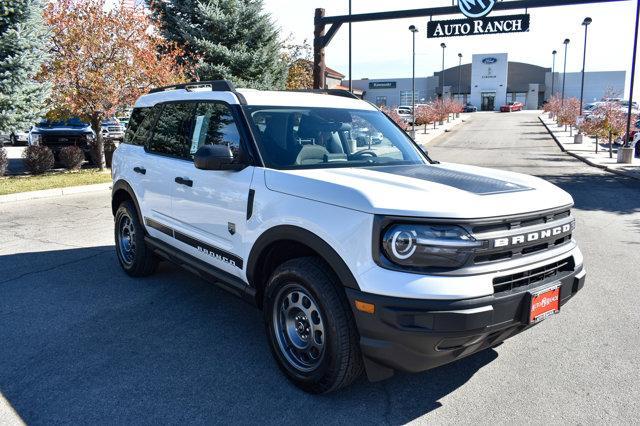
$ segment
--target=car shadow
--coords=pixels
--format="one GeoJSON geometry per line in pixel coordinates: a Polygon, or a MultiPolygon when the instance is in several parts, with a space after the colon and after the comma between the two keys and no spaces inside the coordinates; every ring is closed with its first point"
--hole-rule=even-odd
{"type": "Polygon", "coordinates": [[[298,423],[344,423],[364,420],[368,423],[405,423],[438,408],[441,399],[464,384],[480,369],[498,357],[496,350],[487,350],[453,364],[420,374],[400,374],[382,383],[369,383],[363,378],[352,386],[330,395],[314,396],[306,394],[289,383],[278,369],[269,352],[260,311],[218,288],[171,264],[162,263],[157,273],[149,278],[132,279],[120,270],[112,246],[97,247],[0,256],[0,270],[7,271],[0,279],[0,393],[26,423],[298,423]]]}
{"type": "Polygon", "coordinates": [[[621,214],[629,214],[640,212],[640,181],[635,179],[604,172],[603,173],[565,174],[561,175],[543,174],[536,175],[562,188],[573,196],[576,209],[592,211],[603,211],[621,214]]]}

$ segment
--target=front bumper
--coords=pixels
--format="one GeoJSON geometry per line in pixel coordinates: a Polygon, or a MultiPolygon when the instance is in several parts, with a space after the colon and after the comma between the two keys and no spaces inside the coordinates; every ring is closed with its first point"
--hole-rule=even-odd
{"type": "Polygon", "coordinates": [[[376,295],[345,288],[357,325],[360,336],[360,343],[369,379],[373,381],[382,380],[392,375],[394,370],[419,372],[449,363],[495,345],[532,326],[528,321],[530,291],[547,287],[551,284],[561,282],[561,307],[582,288],[585,282],[586,272],[581,265],[575,269],[534,284],[483,297],[458,300],[438,300],[408,299],[376,295]],[[355,300],[375,304],[375,314],[368,314],[355,309],[355,300]]]}

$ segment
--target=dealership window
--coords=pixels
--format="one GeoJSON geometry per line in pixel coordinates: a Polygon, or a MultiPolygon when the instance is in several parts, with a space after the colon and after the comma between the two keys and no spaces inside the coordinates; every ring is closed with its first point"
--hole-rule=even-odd
{"type": "Polygon", "coordinates": [[[527,97],[527,93],[525,92],[516,92],[514,97],[514,101],[524,103],[522,104],[526,104],[527,97]]]}
{"type": "MultiPolygon", "coordinates": [[[[412,91],[401,91],[400,94],[400,105],[412,105],[412,98],[411,100],[412,91]]],[[[424,98],[424,94],[418,91],[412,93],[414,93],[414,99],[416,103],[420,103],[420,98],[424,98]]]]}
{"type": "Polygon", "coordinates": [[[387,106],[387,96],[377,96],[375,102],[378,107],[382,107],[387,106]]]}
{"type": "Polygon", "coordinates": [[[461,103],[465,103],[466,101],[466,95],[464,94],[454,94],[453,97],[454,100],[461,103]]]}

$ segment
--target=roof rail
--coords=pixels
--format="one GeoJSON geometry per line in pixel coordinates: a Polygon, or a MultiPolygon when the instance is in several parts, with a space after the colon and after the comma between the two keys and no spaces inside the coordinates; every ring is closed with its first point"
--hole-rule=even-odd
{"type": "Polygon", "coordinates": [[[295,90],[288,90],[291,92],[299,92],[310,93],[323,94],[342,97],[361,100],[362,99],[347,90],[341,89],[297,89],[295,90]]]}
{"type": "Polygon", "coordinates": [[[155,88],[149,91],[149,93],[155,93],[167,91],[174,90],[184,89],[188,91],[193,89],[210,87],[211,91],[226,91],[235,92],[235,88],[233,84],[229,81],[225,80],[213,80],[209,81],[196,81],[172,85],[155,88]]]}

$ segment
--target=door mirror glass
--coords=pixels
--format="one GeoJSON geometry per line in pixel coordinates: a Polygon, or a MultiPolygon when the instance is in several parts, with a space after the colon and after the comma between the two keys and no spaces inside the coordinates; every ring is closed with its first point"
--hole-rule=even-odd
{"type": "Polygon", "coordinates": [[[204,170],[238,170],[245,167],[242,164],[234,163],[234,156],[229,146],[221,144],[214,145],[203,145],[197,150],[194,156],[194,164],[196,168],[204,170]]]}

